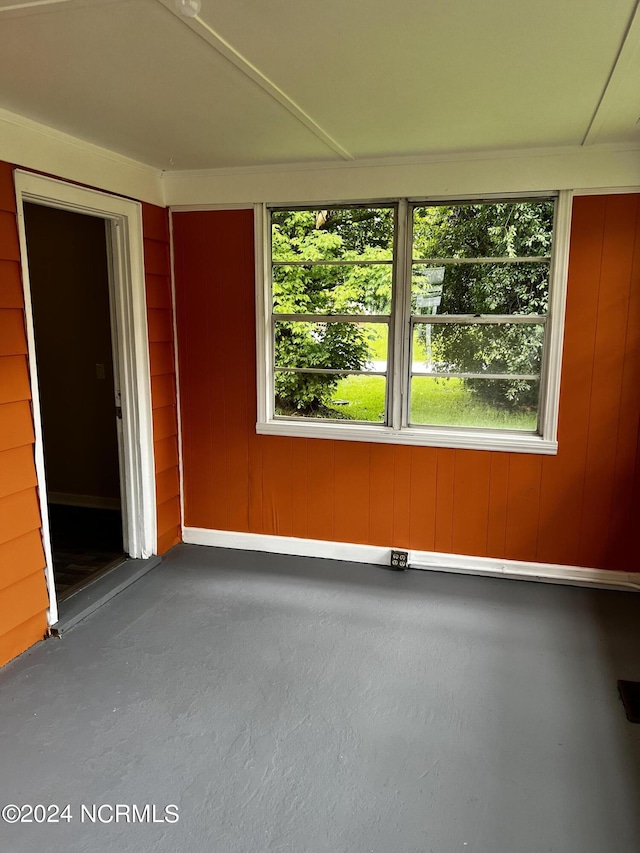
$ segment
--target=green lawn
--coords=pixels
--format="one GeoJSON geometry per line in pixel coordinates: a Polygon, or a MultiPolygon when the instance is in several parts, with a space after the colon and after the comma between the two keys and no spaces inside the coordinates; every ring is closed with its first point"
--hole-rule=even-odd
{"type": "MultiPolygon", "coordinates": [[[[439,426],[459,426],[536,431],[537,413],[528,411],[516,412],[488,405],[477,398],[465,385],[463,380],[456,378],[433,378],[425,375],[412,379],[410,423],[439,426]]],[[[332,402],[327,409],[317,413],[316,417],[354,420],[382,423],[385,418],[385,378],[380,376],[354,375],[339,380],[332,402]]],[[[371,361],[385,361],[387,357],[386,327],[381,324],[367,324],[370,337],[370,352],[369,357],[371,361]]],[[[422,344],[419,340],[414,347],[414,360],[425,360],[427,355],[422,344]]],[[[277,414],[295,414],[291,412],[278,411],[277,414]]]]}
{"type": "MultiPolygon", "coordinates": [[[[411,392],[411,422],[417,424],[483,427],[534,431],[537,425],[537,412],[515,412],[500,408],[494,408],[477,399],[460,378],[437,379],[427,377],[418,377],[413,380],[411,392]]],[[[370,377],[359,375],[346,377],[339,382],[334,399],[342,403],[334,406],[339,417],[374,422],[384,422],[384,411],[385,381],[383,377],[370,377]]],[[[387,360],[386,328],[378,324],[369,324],[367,328],[370,334],[370,360],[387,360]]],[[[413,356],[415,360],[425,360],[427,355],[421,342],[415,343],[413,356]]]]}
{"type": "MultiPolygon", "coordinates": [[[[411,422],[418,424],[446,425],[528,430],[536,430],[536,412],[515,412],[491,407],[478,400],[464,385],[463,381],[456,378],[435,380],[427,377],[419,377],[413,382],[411,405],[411,422]]],[[[340,416],[356,420],[379,422],[384,421],[384,404],[385,382],[384,377],[369,377],[359,375],[346,377],[339,382],[334,399],[344,401],[345,405],[335,405],[340,416]]]]}

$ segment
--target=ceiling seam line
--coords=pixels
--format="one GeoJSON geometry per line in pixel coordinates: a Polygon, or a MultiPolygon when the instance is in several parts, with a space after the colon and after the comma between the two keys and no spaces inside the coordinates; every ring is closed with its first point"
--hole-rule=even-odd
{"type": "Polygon", "coordinates": [[[622,38],[620,46],[593,114],[581,143],[582,147],[593,143],[593,140],[601,128],[595,128],[598,121],[603,116],[607,94],[611,92],[612,84],[617,71],[620,67],[623,54],[627,53],[629,48],[633,50],[630,36],[635,26],[640,27],[640,0],[636,0],[636,4],[631,15],[629,22],[622,38]]]}
{"type": "Polygon", "coordinates": [[[216,44],[211,44],[210,40],[205,38],[208,44],[216,50],[271,97],[279,103],[304,125],[318,138],[330,147],[345,160],[354,160],[353,156],[329,134],[303,109],[279,87],[204,21],[199,16],[192,19],[198,24],[215,40],[216,44]]]}
{"type": "Polygon", "coordinates": [[[303,109],[279,87],[237,50],[198,15],[187,19],[174,10],[172,0],[157,0],[163,6],[230,63],[283,107],[295,118],[343,159],[351,161],[355,159],[347,150],[328,133],[303,109]]]}
{"type": "Polygon", "coordinates": [[[0,7],[0,13],[26,10],[39,7],[55,5],[59,5],[65,3],[70,2],[70,0],[24,0],[24,2],[18,2],[14,4],[0,7]]]}

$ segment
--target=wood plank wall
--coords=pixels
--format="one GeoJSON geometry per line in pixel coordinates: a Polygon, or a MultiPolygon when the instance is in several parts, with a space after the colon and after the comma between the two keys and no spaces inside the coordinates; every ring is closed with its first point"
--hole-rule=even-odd
{"type": "Polygon", "coordinates": [[[43,637],[47,630],[48,597],[44,573],[45,561],[40,532],[40,520],[33,446],[34,438],[26,339],[15,199],[11,166],[0,162],[0,666],[43,637]]]}
{"type": "MultiPolygon", "coordinates": [[[[45,561],[42,545],[33,447],[34,437],[17,230],[15,197],[11,164],[0,163],[0,666],[42,638],[47,630],[46,610],[48,601],[44,572],[45,561]]],[[[181,539],[180,519],[175,376],[173,349],[168,210],[143,203],[144,247],[150,350],[158,528],[158,553],[164,553],[181,539]]]]}
{"type": "Polygon", "coordinates": [[[265,436],[255,435],[256,403],[253,237],[251,210],[174,213],[175,268],[183,438],[185,526],[272,534],[629,571],[640,571],[635,529],[640,510],[640,194],[576,197],[574,204],[559,429],[559,454],[554,457],[265,436]]]}
{"type": "Polygon", "coordinates": [[[175,365],[173,342],[173,318],[171,285],[169,220],[167,209],[142,203],[147,309],[152,393],[153,425],[156,485],[158,553],[162,554],[181,541],[181,523],[180,514],[175,365]]]}

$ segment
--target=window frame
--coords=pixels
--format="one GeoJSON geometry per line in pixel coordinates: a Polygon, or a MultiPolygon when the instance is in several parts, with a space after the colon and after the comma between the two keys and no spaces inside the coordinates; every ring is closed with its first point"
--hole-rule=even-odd
{"type": "Polygon", "coordinates": [[[296,437],[496,451],[518,452],[551,455],[558,453],[557,430],[572,198],[572,190],[559,191],[429,198],[425,197],[347,201],[316,201],[294,204],[258,204],[254,205],[256,278],[257,396],[256,433],[296,437]],[[540,389],[537,432],[457,426],[409,425],[411,334],[414,324],[411,319],[412,209],[423,205],[539,200],[547,198],[556,200],[549,280],[549,306],[545,322],[545,337],[540,375],[540,389]],[[387,366],[387,424],[298,418],[294,416],[277,416],[274,412],[274,361],[272,325],[271,258],[271,210],[371,206],[396,207],[392,288],[392,306],[389,324],[389,346],[387,366]]]}

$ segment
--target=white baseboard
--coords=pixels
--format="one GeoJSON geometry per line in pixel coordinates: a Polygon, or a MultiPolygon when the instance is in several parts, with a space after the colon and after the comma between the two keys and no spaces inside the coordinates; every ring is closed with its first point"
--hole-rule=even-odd
{"type": "MultiPolygon", "coordinates": [[[[525,580],[579,586],[640,591],[640,573],[623,572],[554,564],[529,562],[434,552],[409,550],[408,566],[413,569],[525,580]]],[[[300,556],[307,556],[377,565],[389,566],[391,547],[372,546],[359,544],[199,528],[185,527],[183,531],[183,542],[192,544],[300,556]]]]}
{"type": "Polygon", "coordinates": [[[48,503],[59,505],[74,506],[89,508],[101,509],[120,510],[121,504],[119,498],[109,498],[97,496],[62,493],[48,491],[47,498],[48,503]]]}

